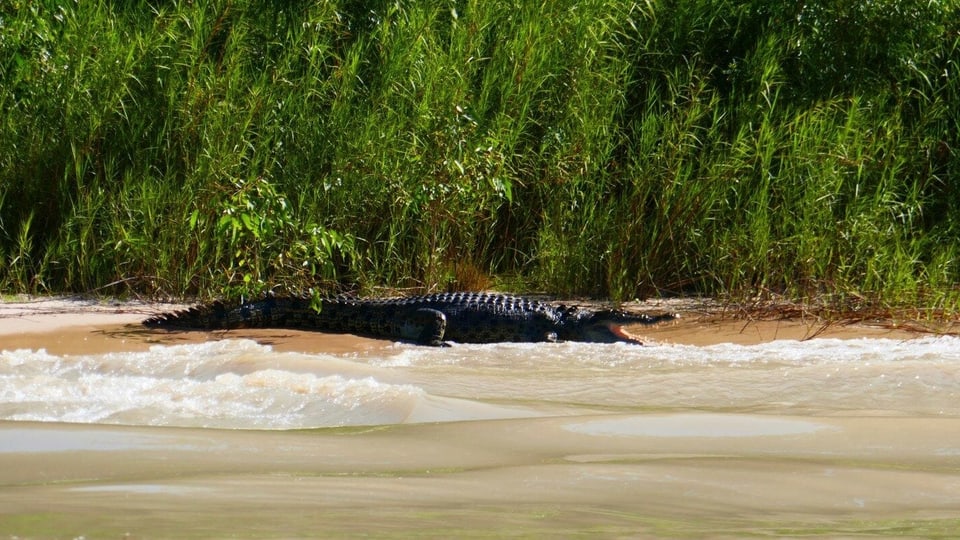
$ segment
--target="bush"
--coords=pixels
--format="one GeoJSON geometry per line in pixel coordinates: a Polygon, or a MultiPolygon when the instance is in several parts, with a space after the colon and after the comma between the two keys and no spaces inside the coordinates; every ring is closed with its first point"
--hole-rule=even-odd
{"type": "Polygon", "coordinates": [[[960,203],[958,176],[960,9],[956,1],[771,3],[728,0],[493,2],[268,3],[251,0],[151,3],[100,2],[9,2],[0,8],[0,104],[6,112],[0,131],[0,282],[5,290],[82,291],[118,284],[136,292],[209,295],[274,287],[333,289],[415,288],[421,290],[499,286],[621,298],[677,293],[748,295],[772,291],[795,297],[943,306],[955,304],[960,203]]]}

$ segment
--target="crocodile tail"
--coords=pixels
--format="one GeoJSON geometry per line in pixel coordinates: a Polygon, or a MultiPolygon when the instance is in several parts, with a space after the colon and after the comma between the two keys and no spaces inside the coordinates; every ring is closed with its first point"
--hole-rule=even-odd
{"type": "Polygon", "coordinates": [[[150,328],[185,329],[221,329],[234,328],[238,326],[231,326],[230,308],[221,301],[216,301],[212,303],[183,310],[172,312],[163,313],[143,321],[143,325],[150,328]]]}
{"type": "Polygon", "coordinates": [[[275,298],[271,296],[256,301],[227,304],[219,300],[208,304],[170,313],[163,313],[143,321],[143,325],[152,328],[218,330],[226,330],[236,328],[261,328],[281,326],[290,310],[289,303],[302,303],[306,300],[275,298]]]}

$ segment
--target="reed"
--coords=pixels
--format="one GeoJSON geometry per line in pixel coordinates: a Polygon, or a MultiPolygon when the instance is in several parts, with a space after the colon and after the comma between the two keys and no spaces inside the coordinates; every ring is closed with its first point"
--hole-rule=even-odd
{"type": "Polygon", "coordinates": [[[377,290],[382,287],[427,290],[494,286],[621,299],[669,294],[700,294],[741,298],[775,294],[846,309],[914,305],[956,310],[960,229],[960,75],[960,4],[956,0],[785,4],[725,0],[528,2],[524,0],[281,4],[241,0],[119,3],[93,0],[79,3],[15,2],[0,6],[0,287],[5,291],[57,292],[103,290],[175,296],[247,293],[270,287],[377,290]]]}

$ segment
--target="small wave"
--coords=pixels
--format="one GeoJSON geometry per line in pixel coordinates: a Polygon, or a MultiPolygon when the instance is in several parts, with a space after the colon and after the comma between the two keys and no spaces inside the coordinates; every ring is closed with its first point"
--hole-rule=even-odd
{"type": "Polygon", "coordinates": [[[37,421],[237,428],[286,429],[482,419],[552,414],[558,411],[635,410],[739,410],[773,412],[780,414],[873,411],[880,414],[960,415],[960,338],[934,336],[904,341],[887,339],[779,341],[757,345],[602,345],[581,343],[462,345],[439,349],[400,344],[369,354],[309,354],[277,351],[249,340],[224,340],[199,344],[155,346],[144,352],[57,356],[41,350],[0,351],[0,419],[37,421]]]}
{"type": "Polygon", "coordinates": [[[960,338],[929,336],[910,340],[821,338],[803,341],[783,340],[754,345],[720,344],[706,346],[659,344],[640,347],[624,344],[525,344],[457,345],[451,348],[397,347],[392,354],[370,360],[371,364],[416,373],[420,383],[446,395],[465,396],[480,400],[517,401],[566,406],[646,410],[737,410],[809,414],[897,414],[960,415],[960,338]]]}
{"type": "Polygon", "coordinates": [[[822,338],[803,341],[781,340],[755,345],[739,345],[726,343],[702,347],[683,345],[668,345],[662,346],[677,351],[676,357],[687,363],[739,363],[743,364],[756,363],[794,365],[818,363],[823,364],[841,364],[875,362],[931,361],[946,362],[960,362],[960,338],[952,336],[928,336],[906,340],[879,338],[844,339],[822,338]]]}
{"type": "Polygon", "coordinates": [[[238,428],[294,428],[395,423],[403,422],[426,393],[413,385],[382,382],[367,374],[342,374],[343,359],[321,355],[276,354],[268,347],[245,340],[226,340],[196,345],[155,346],[146,352],[79,356],[55,356],[42,351],[3,351],[0,355],[0,417],[6,420],[238,428]]]}
{"type": "Polygon", "coordinates": [[[907,340],[899,340],[880,338],[847,339],[820,338],[803,341],[780,340],[754,345],[723,343],[706,346],[675,344],[653,344],[638,346],[623,343],[605,344],[591,344],[568,342],[556,344],[510,343],[478,345],[466,344],[442,349],[400,345],[394,348],[395,352],[369,361],[373,365],[384,367],[418,367],[422,368],[452,366],[487,369],[504,368],[510,369],[529,368],[549,369],[558,366],[575,366],[591,368],[628,367],[648,368],[652,366],[676,367],[714,365],[781,365],[842,364],[874,362],[902,362],[911,361],[960,362],[960,338],[952,336],[930,336],[907,340]]]}

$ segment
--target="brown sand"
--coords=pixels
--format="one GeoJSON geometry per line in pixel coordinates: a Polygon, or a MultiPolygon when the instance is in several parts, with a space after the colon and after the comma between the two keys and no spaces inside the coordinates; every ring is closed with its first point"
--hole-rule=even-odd
{"type": "MultiPolygon", "coordinates": [[[[805,537],[946,537],[960,529],[960,418],[788,417],[692,412],[684,413],[541,418],[287,432],[215,430],[0,422],[0,534],[10,537],[282,537],[377,536],[384,537],[551,536],[740,538],[746,536],[805,537]]],[[[160,333],[139,328],[140,319],[171,307],[140,304],[106,305],[53,300],[0,303],[0,349],[44,348],[53,354],[140,350],[160,341],[165,344],[221,338],[228,333],[160,333]]],[[[877,327],[808,324],[801,321],[742,321],[696,312],[675,323],[639,331],[653,339],[675,343],[756,342],[786,338],[875,336],[909,338],[910,332],[877,327]]],[[[381,347],[380,341],[305,332],[261,331],[230,332],[228,337],[251,337],[281,350],[334,351],[381,347]]]]}

